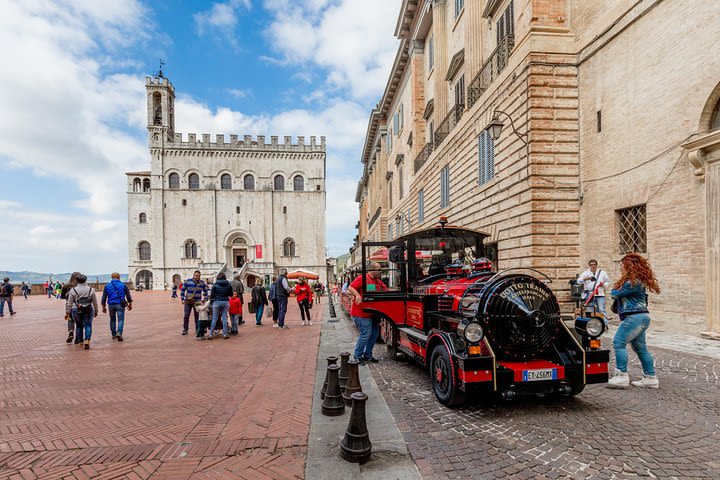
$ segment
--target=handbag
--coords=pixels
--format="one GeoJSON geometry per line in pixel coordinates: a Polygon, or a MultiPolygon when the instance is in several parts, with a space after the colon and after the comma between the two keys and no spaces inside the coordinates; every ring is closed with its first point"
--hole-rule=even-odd
{"type": "Polygon", "coordinates": [[[255,313],[256,309],[255,307],[255,303],[254,301],[250,301],[248,304],[248,312],[251,313],[255,313]]]}
{"type": "Polygon", "coordinates": [[[268,318],[271,318],[273,315],[273,309],[272,305],[268,305],[266,309],[266,314],[268,318]]]}
{"type": "Polygon", "coordinates": [[[619,304],[618,299],[614,299],[611,305],[611,311],[616,314],[618,314],[619,306],[619,304]]]}

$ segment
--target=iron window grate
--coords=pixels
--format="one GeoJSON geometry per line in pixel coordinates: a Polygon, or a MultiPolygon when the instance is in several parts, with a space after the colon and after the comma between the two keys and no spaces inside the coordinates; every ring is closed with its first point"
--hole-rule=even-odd
{"type": "Polygon", "coordinates": [[[647,224],[646,205],[641,205],[616,211],[618,220],[619,243],[620,251],[622,255],[633,252],[638,253],[647,253],[647,224]]]}

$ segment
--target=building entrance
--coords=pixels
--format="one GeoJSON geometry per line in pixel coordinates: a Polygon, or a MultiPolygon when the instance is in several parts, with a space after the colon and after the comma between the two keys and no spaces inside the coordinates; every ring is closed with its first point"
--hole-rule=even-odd
{"type": "Polygon", "coordinates": [[[247,259],[247,248],[233,248],[233,268],[241,268],[246,263],[247,259]]]}

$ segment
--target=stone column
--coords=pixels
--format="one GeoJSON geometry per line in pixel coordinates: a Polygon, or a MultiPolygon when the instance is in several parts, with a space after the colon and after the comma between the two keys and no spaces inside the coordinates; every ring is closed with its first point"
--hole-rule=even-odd
{"type": "Polygon", "coordinates": [[[702,337],[720,340],[720,131],[714,131],[702,135],[683,145],[688,151],[688,158],[695,168],[695,173],[705,184],[705,253],[706,257],[705,278],[706,322],[707,330],[701,333],[702,337]]]}

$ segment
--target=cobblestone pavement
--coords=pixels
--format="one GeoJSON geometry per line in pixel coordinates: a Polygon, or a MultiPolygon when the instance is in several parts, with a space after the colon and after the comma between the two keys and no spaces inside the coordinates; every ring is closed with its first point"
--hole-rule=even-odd
{"type": "MultiPolygon", "coordinates": [[[[521,479],[552,478],[720,478],[720,360],[656,348],[650,343],[650,349],[655,355],[657,372],[661,383],[660,390],[644,389],[612,390],[600,385],[590,385],[578,397],[559,400],[535,397],[525,397],[509,402],[499,401],[453,410],[440,405],[434,397],[428,375],[422,368],[412,363],[388,360],[384,345],[376,345],[376,353],[383,361],[370,367],[423,478],[498,478],[521,479]]],[[[640,364],[631,352],[630,376],[640,377],[640,364]]]]}
{"type": "Polygon", "coordinates": [[[239,335],[228,340],[197,341],[191,336],[181,336],[180,304],[165,292],[144,292],[136,294],[135,309],[127,315],[123,344],[111,340],[107,318],[101,314],[94,322],[92,348],[88,351],[65,343],[66,325],[62,318],[64,302],[38,296],[16,301],[17,315],[0,319],[0,479],[161,478],[174,480],[216,478],[303,478],[322,311],[313,308],[316,326],[298,326],[299,309],[290,301],[287,332],[269,326],[255,327],[247,312],[239,335]]]}

